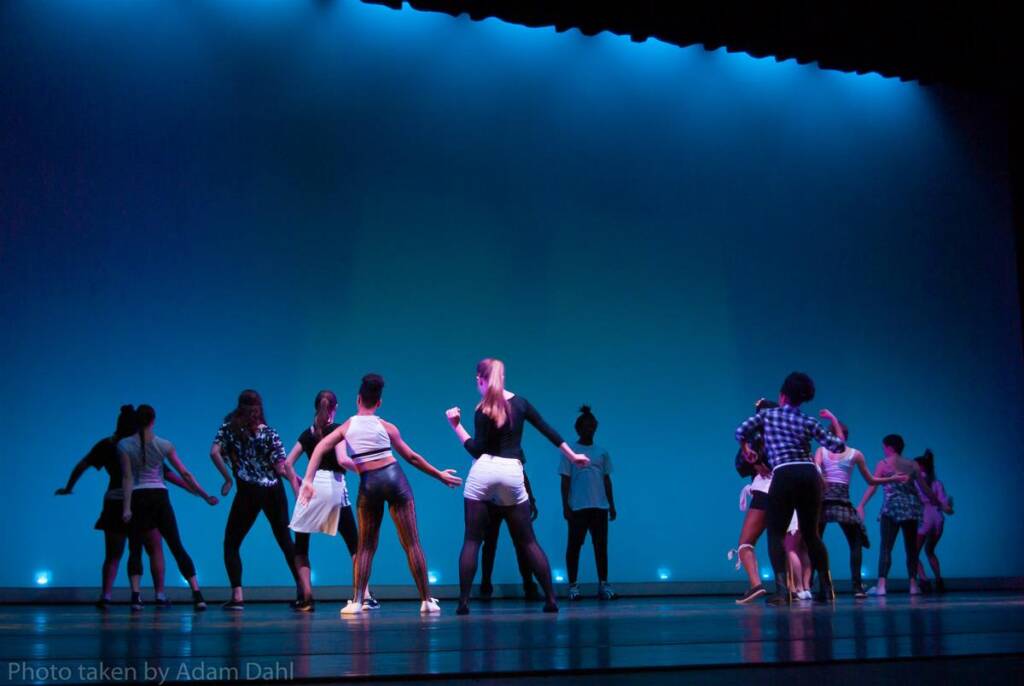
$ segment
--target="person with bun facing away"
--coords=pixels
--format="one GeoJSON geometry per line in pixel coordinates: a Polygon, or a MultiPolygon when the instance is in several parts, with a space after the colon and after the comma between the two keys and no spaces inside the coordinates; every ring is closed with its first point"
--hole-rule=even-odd
{"type": "Polygon", "coordinates": [[[465,535],[459,563],[460,596],[457,614],[469,614],[469,600],[473,581],[478,565],[479,551],[495,508],[501,508],[514,542],[527,557],[545,595],[544,612],[558,612],[558,606],[552,582],[549,562],[534,533],[523,467],[522,435],[526,423],[530,423],[558,448],[569,461],[578,466],[586,466],[590,461],[588,457],[573,450],[526,399],[505,389],[505,365],[500,359],[486,358],[476,365],[476,384],[482,400],[475,409],[474,423],[475,435],[471,436],[461,424],[461,408],[453,407],[446,410],[446,417],[460,442],[474,459],[464,490],[465,535]]]}
{"type": "Polygon", "coordinates": [[[130,523],[128,572],[131,586],[131,606],[133,610],[142,610],[140,583],[142,571],[141,552],[146,531],[157,529],[172,552],[181,575],[187,582],[192,591],[194,609],[201,611],[206,609],[206,604],[200,591],[193,562],[182,543],[175,516],[164,480],[164,461],[168,461],[188,487],[211,505],[217,505],[217,499],[207,494],[181,461],[173,444],[153,433],[156,415],[153,406],[139,405],[136,413],[138,433],[120,440],[117,445],[123,478],[123,520],[130,523]]]}
{"type": "Polygon", "coordinates": [[[735,439],[744,446],[744,452],[755,452],[747,446],[752,437],[759,432],[763,434],[767,459],[772,472],[767,513],[768,546],[775,577],[776,593],[767,600],[772,605],[789,604],[791,600],[786,584],[787,557],[784,545],[784,539],[795,512],[813,566],[818,574],[820,586],[816,599],[823,602],[833,602],[835,597],[829,568],[828,555],[819,533],[819,518],[823,489],[822,479],[811,454],[811,441],[815,440],[837,454],[845,450],[844,436],[838,419],[826,408],[818,414],[832,424],[832,431],[826,430],[817,420],[802,413],[799,406],[814,399],[815,387],[812,379],[803,372],[792,372],[783,382],[778,398],[779,406],[760,410],[741,424],[735,431],[735,439]]]}
{"type": "Polygon", "coordinates": [[[607,451],[594,443],[594,436],[598,427],[598,421],[588,405],[583,405],[574,426],[579,438],[571,447],[574,451],[587,454],[591,462],[585,466],[577,466],[563,455],[559,467],[563,513],[568,525],[568,538],[566,556],[570,601],[580,600],[582,596],[577,583],[580,553],[588,531],[591,537],[599,583],[597,597],[602,600],[612,600],[618,597],[608,582],[608,524],[617,518],[611,479],[612,463],[607,451]]]}
{"type": "MultiPolygon", "coordinates": [[[[929,501],[923,490],[918,486],[919,494],[924,505],[923,516],[918,531],[918,548],[925,552],[935,576],[934,590],[940,594],[946,591],[941,573],[940,562],[935,550],[944,530],[944,514],[953,514],[953,498],[948,495],[942,482],[937,479],[934,464],[934,454],[930,449],[926,449],[924,455],[914,459],[923,471],[925,478],[938,502],[937,504],[929,501]]],[[[923,562],[919,562],[918,575],[923,591],[928,592],[932,589],[924,568],[923,562]]]]}
{"type": "Polygon", "coordinates": [[[352,598],[340,613],[345,616],[358,614],[370,609],[367,602],[367,590],[385,505],[389,508],[421,599],[420,612],[426,614],[440,613],[438,601],[429,595],[429,579],[424,555],[420,544],[413,492],[392,450],[416,468],[452,488],[461,485],[462,481],[452,469],[438,470],[412,449],[403,439],[397,427],[377,416],[385,380],[378,374],[368,374],[363,377],[356,399],[357,413],[318,442],[310,458],[300,492],[300,503],[307,504],[316,496],[315,475],[325,457],[333,454],[337,446],[344,440],[347,455],[339,461],[342,467],[356,471],[361,476],[357,505],[359,524],[358,548],[353,563],[354,592],[352,598]]]}

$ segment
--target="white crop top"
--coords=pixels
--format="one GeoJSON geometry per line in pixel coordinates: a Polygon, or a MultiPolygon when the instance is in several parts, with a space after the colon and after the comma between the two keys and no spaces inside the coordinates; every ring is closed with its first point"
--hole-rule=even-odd
{"type": "Polygon", "coordinates": [[[379,417],[372,415],[356,415],[349,418],[349,428],[345,435],[346,452],[348,456],[356,464],[392,457],[390,438],[379,417]]]}
{"type": "Polygon", "coordinates": [[[850,483],[853,466],[853,457],[856,451],[852,448],[848,447],[844,453],[835,454],[823,448],[822,465],[822,473],[826,482],[845,484],[850,483]]]}

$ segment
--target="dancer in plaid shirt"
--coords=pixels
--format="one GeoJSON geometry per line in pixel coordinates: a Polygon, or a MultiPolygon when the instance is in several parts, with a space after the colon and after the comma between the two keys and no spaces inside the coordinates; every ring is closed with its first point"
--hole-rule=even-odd
{"type": "Polygon", "coordinates": [[[736,439],[745,445],[750,437],[759,430],[763,433],[767,458],[773,472],[767,518],[769,552],[776,579],[776,594],[767,601],[771,604],[787,604],[791,600],[785,583],[786,555],[783,540],[795,510],[814,567],[818,574],[820,585],[816,600],[829,601],[834,599],[827,552],[819,533],[819,516],[822,497],[822,481],[810,451],[812,439],[834,452],[845,451],[843,433],[838,420],[829,410],[822,410],[819,415],[832,423],[833,431],[828,431],[815,419],[802,413],[799,407],[815,397],[814,381],[805,373],[793,372],[785,380],[779,393],[779,407],[762,410],[742,423],[736,430],[736,439]]]}

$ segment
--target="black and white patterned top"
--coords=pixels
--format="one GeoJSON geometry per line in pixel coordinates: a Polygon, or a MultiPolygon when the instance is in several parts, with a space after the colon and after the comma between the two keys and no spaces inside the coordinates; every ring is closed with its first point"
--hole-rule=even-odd
{"type": "Polygon", "coordinates": [[[753,437],[757,429],[762,429],[768,462],[773,469],[783,464],[798,462],[814,463],[810,450],[810,444],[812,439],[834,452],[844,452],[845,443],[833,433],[825,429],[817,420],[802,413],[798,408],[785,405],[778,407],[762,410],[742,423],[735,432],[736,440],[742,442],[753,437]]]}
{"type": "Polygon", "coordinates": [[[222,454],[230,463],[236,479],[249,483],[266,486],[274,486],[280,481],[274,465],[286,461],[285,449],[276,430],[266,425],[260,425],[253,436],[244,436],[239,435],[244,429],[235,431],[229,423],[224,423],[219,428],[214,441],[220,447],[222,454]]]}

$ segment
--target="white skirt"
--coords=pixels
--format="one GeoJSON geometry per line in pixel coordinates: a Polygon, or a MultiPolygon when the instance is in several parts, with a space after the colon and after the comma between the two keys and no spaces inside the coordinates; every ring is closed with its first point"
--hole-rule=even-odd
{"type": "Polygon", "coordinates": [[[469,500],[488,502],[503,506],[515,505],[525,502],[529,499],[526,489],[522,463],[518,459],[498,457],[485,454],[474,461],[465,482],[464,497],[469,500]]]}
{"type": "Polygon", "coordinates": [[[324,533],[332,536],[337,534],[340,510],[350,504],[345,481],[343,477],[339,480],[335,478],[335,472],[328,470],[317,470],[313,483],[315,494],[308,504],[303,506],[300,502],[296,502],[289,527],[294,531],[304,533],[324,533]]]}

